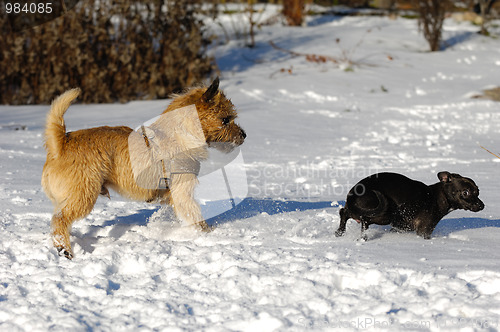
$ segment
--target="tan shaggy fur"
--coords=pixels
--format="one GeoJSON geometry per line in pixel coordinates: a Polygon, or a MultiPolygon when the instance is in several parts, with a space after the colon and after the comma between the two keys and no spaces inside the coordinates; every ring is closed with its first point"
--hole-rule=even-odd
{"type": "MultiPolygon", "coordinates": [[[[53,243],[60,253],[69,259],[74,258],[70,242],[70,232],[72,223],[77,220],[83,218],[91,212],[99,195],[109,196],[108,187],[124,196],[133,200],[171,204],[178,218],[187,224],[197,226],[200,230],[209,231],[210,229],[202,217],[199,205],[194,199],[194,188],[198,181],[195,174],[188,173],[173,175],[168,189],[146,189],[138,185],[134,179],[129,152],[128,139],[133,130],[127,126],[110,127],[106,126],[80,130],[73,132],[66,132],[63,116],[70,105],[80,93],[80,89],[71,89],[54,100],[47,117],[45,136],[46,142],[47,157],[42,176],[42,187],[53,203],[55,208],[52,220],[52,233],[53,243]]],[[[243,144],[246,134],[234,121],[237,115],[233,105],[218,88],[219,82],[217,78],[210,87],[192,88],[183,94],[174,96],[174,100],[163,113],[191,105],[195,105],[207,145],[224,150],[243,144]]],[[[201,151],[195,149],[191,158],[200,160],[206,155],[206,151],[201,151]]]]}

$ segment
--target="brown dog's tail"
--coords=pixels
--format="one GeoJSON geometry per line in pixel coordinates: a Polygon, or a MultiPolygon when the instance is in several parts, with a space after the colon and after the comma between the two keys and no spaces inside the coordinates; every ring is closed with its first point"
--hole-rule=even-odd
{"type": "Polygon", "coordinates": [[[55,99],[52,103],[51,108],[47,116],[45,134],[45,145],[48,153],[55,157],[59,155],[61,152],[66,133],[66,129],[63,116],[73,100],[77,98],[81,91],[78,87],[67,91],[55,99]]]}

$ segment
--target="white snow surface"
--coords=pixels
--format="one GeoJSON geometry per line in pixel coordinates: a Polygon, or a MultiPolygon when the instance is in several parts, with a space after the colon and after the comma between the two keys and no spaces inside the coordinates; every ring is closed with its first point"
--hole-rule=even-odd
{"type": "MultiPolygon", "coordinates": [[[[500,147],[500,102],[469,98],[485,88],[500,85],[500,40],[476,34],[478,27],[448,19],[443,27],[447,48],[430,54],[415,20],[380,17],[335,17],[326,15],[309,18],[306,27],[263,26],[257,31],[256,48],[245,48],[236,40],[211,49],[221,69],[221,86],[239,110],[239,122],[248,135],[242,149],[249,185],[248,197],[235,208],[209,221],[217,227],[209,234],[199,234],[177,222],[170,209],[139,202],[130,202],[111,192],[111,200],[100,197],[91,215],[73,224],[71,241],[76,255],[72,261],[58,255],[49,238],[52,205],[41,189],[40,180],[44,162],[43,131],[48,105],[0,107],[0,331],[296,331],[363,330],[498,331],[500,323],[500,210],[499,204],[500,161],[480,148],[479,144],[499,153],[500,147]],[[453,211],[440,222],[429,241],[412,234],[394,234],[387,227],[371,226],[366,243],[358,241],[360,226],[351,219],[343,239],[333,236],[339,222],[338,212],[351,186],[364,177],[379,171],[398,172],[428,184],[437,182],[436,173],[446,170],[470,177],[478,184],[486,207],[482,212],[453,211]],[[313,63],[270,47],[269,41],[289,50],[341,58],[344,54],[355,64],[313,63]]],[[[137,126],[159,114],[170,101],[160,100],[108,105],[72,105],[65,118],[69,130],[105,125],[137,126]]]]}

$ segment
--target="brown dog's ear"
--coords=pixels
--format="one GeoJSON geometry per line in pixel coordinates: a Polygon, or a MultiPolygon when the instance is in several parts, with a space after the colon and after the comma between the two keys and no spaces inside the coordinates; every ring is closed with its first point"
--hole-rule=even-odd
{"type": "Polygon", "coordinates": [[[441,183],[442,182],[450,182],[452,177],[453,177],[452,174],[446,171],[442,171],[444,172],[439,172],[437,176],[441,183]]]}
{"type": "Polygon", "coordinates": [[[209,101],[217,94],[219,86],[219,77],[216,77],[216,78],[212,83],[207,89],[203,95],[202,94],[202,99],[204,102],[208,102],[209,101]]]}

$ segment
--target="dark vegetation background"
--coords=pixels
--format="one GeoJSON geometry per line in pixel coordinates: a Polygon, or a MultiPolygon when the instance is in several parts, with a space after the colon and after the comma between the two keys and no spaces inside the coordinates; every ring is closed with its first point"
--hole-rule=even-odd
{"type": "Polygon", "coordinates": [[[165,98],[172,92],[193,84],[205,77],[213,68],[212,60],[204,53],[209,41],[204,36],[203,24],[196,14],[200,9],[200,1],[193,0],[173,1],[111,1],[104,7],[103,1],[85,0],[78,2],[74,8],[60,17],[41,25],[18,32],[13,32],[6,15],[0,18],[0,104],[29,104],[50,103],[53,98],[68,88],[82,87],[82,95],[78,100],[89,103],[123,101],[145,98],[165,98]]]}
{"type": "MultiPolygon", "coordinates": [[[[259,28],[255,18],[254,6],[258,3],[276,3],[282,5],[283,24],[301,26],[304,22],[307,5],[314,3],[325,6],[346,6],[352,8],[377,8],[387,11],[382,13],[393,15],[396,10],[413,10],[419,21],[420,28],[432,51],[440,50],[442,21],[450,10],[466,10],[479,5],[479,14],[485,17],[492,4],[500,5],[500,1],[490,0],[272,0],[265,1],[249,0],[226,1],[222,0],[151,0],[141,1],[119,0],[54,0],[54,16],[61,14],[57,19],[47,15],[7,15],[2,12],[7,1],[0,0],[0,104],[48,104],[59,94],[70,88],[77,87],[83,88],[79,100],[86,103],[125,102],[129,100],[167,98],[169,94],[206,80],[216,69],[215,63],[207,54],[210,37],[203,24],[202,17],[216,17],[219,12],[218,7],[231,2],[242,4],[243,10],[248,12],[248,27],[251,42],[246,46],[254,47],[254,35],[259,28]]],[[[481,32],[487,34],[486,28],[482,25],[481,32]]],[[[340,14],[332,10],[331,14],[340,14]]]]}

